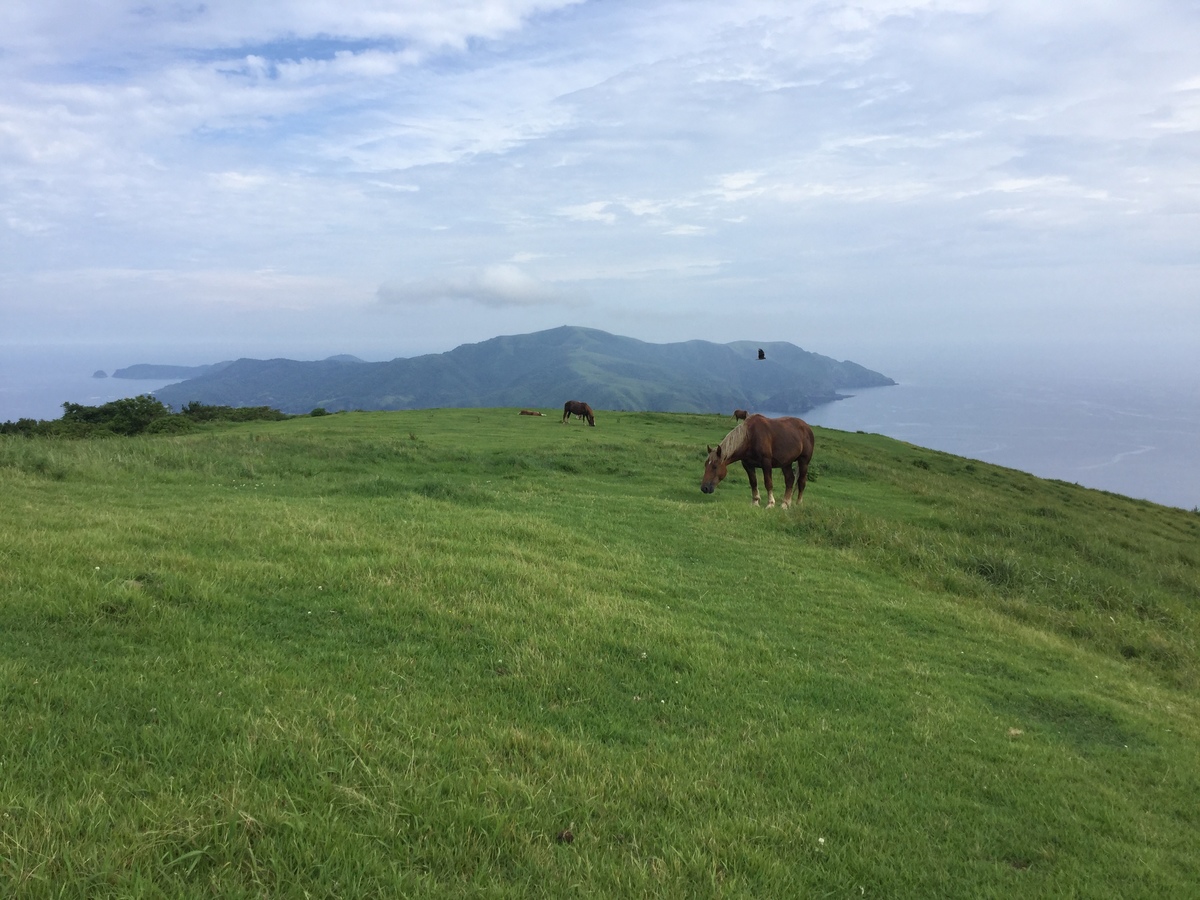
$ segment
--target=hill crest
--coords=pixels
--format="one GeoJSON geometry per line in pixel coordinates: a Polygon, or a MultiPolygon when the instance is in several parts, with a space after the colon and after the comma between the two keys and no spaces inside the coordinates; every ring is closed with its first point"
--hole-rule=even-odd
{"type": "Polygon", "coordinates": [[[318,361],[242,359],[154,392],[161,401],[178,409],[190,401],[233,406],[271,406],[285,412],[302,413],[318,407],[331,411],[520,406],[555,408],[568,399],[584,399],[595,408],[680,412],[727,412],[741,408],[800,414],[817,405],[844,398],[843,390],[895,384],[891,378],[852,362],[831,359],[784,342],[753,343],[745,341],[722,344],[698,340],[659,345],[580,326],[564,326],[539,332],[500,336],[437,353],[370,364],[336,357],[318,361]]]}

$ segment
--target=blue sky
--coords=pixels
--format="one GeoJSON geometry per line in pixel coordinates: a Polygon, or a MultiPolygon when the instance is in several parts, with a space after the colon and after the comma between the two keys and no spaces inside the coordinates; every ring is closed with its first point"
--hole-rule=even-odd
{"type": "Polygon", "coordinates": [[[136,361],[204,362],[237,356],[316,358],[347,351],[371,360],[433,352],[493,336],[577,323],[649,340],[781,340],[885,370],[908,359],[991,350],[1063,354],[1093,367],[1175,361],[1186,372],[1200,337],[1200,5],[1192,0],[1110,0],[1082,5],[1029,0],[867,0],[858,3],[499,0],[149,3],[106,0],[8,0],[0,6],[0,345],[120,341],[144,350],[136,361]]]}

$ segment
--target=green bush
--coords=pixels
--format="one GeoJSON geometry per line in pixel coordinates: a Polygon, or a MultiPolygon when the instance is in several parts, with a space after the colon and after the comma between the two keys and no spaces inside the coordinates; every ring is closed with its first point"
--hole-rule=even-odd
{"type": "Polygon", "coordinates": [[[151,395],[141,395],[134,398],[125,398],[94,407],[67,402],[63,404],[64,415],[58,420],[36,420],[28,418],[0,423],[0,434],[52,437],[83,438],[136,435],[145,433],[158,434],[180,434],[193,431],[197,423],[264,421],[279,421],[292,417],[268,406],[238,407],[208,405],[193,401],[185,405],[179,414],[173,414],[169,408],[151,395]]]}
{"type": "Polygon", "coordinates": [[[109,402],[97,407],[90,407],[68,402],[63,404],[64,411],[61,421],[69,425],[80,425],[124,435],[132,435],[144,432],[151,423],[158,419],[171,415],[171,409],[151,395],[146,394],[131,398],[125,398],[109,402]]]}
{"type": "Polygon", "coordinates": [[[278,421],[288,419],[289,415],[267,406],[245,407],[235,407],[203,404],[197,401],[191,401],[183,407],[180,414],[192,420],[202,422],[224,421],[229,422],[260,421],[278,421]]]}
{"type": "Polygon", "coordinates": [[[45,426],[50,423],[29,418],[22,418],[15,421],[6,421],[0,424],[0,434],[7,434],[29,436],[37,434],[47,434],[45,426]]]}
{"type": "Polygon", "coordinates": [[[192,420],[182,415],[171,415],[157,420],[150,423],[144,431],[148,434],[182,434],[194,431],[196,427],[192,420]]]}

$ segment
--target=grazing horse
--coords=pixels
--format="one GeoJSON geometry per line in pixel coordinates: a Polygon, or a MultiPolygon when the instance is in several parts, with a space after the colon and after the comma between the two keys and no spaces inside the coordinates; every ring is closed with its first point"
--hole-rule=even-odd
{"type": "Polygon", "coordinates": [[[741,421],[746,419],[748,415],[748,411],[741,409],[735,409],[733,413],[733,417],[737,420],[741,421]]]}
{"type": "Polygon", "coordinates": [[[585,418],[590,426],[595,426],[595,421],[593,412],[591,408],[586,402],[571,400],[564,403],[562,422],[567,424],[571,415],[576,415],[581,418],[585,418]]]}
{"type": "Polygon", "coordinates": [[[740,460],[748,475],[752,494],[752,504],[758,507],[760,498],[755,468],[761,468],[768,497],[767,508],[774,507],[772,468],[782,468],[786,487],[782,508],[790,506],[794,486],[798,485],[796,497],[799,504],[802,500],[814,447],[814,436],[811,427],[800,418],[784,417],[771,419],[755,414],[738,423],[715,448],[709,447],[701,487],[704,493],[712,493],[727,473],[727,465],[740,460]],[[798,463],[798,481],[793,468],[793,463],[798,463]]]}

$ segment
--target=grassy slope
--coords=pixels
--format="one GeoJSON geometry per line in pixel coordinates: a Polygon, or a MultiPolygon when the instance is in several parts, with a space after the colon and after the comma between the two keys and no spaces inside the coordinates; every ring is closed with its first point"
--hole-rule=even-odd
{"type": "Polygon", "coordinates": [[[1185,896],[1200,880],[1197,633],[1200,629],[1200,517],[910,447],[881,437],[819,430],[814,480],[802,510],[752,510],[740,471],[709,498],[698,492],[703,444],[717,442],[732,423],[718,417],[600,413],[596,429],[497,410],[353,414],[233,427],[193,436],[82,442],[0,441],[0,882],[4,896],[562,896],[570,892],[688,896],[1185,896]]]}

